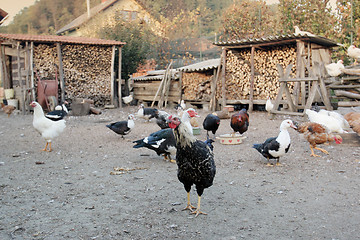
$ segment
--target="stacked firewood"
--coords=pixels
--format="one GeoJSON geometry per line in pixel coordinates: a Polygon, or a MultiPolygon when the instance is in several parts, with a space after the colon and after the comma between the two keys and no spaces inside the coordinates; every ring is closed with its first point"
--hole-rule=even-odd
{"type": "Polygon", "coordinates": [[[213,78],[213,76],[212,75],[208,75],[204,73],[199,73],[194,72],[190,73],[184,73],[182,79],[182,86],[184,99],[188,100],[203,101],[210,101],[211,89],[211,82],[213,78]]]}
{"type": "MultiPolygon", "coordinates": [[[[266,99],[269,95],[273,100],[277,95],[280,84],[278,80],[279,78],[279,73],[277,69],[277,64],[280,64],[285,67],[290,64],[294,64],[291,76],[294,77],[296,70],[296,51],[295,47],[287,46],[281,46],[265,50],[256,49],[254,56],[254,86],[253,99],[266,99]]],[[[251,49],[245,49],[241,51],[227,51],[226,62],[226,98],[230,100],[245,99],[249,99],[250,94],[251,74],[251,49]]],[[[221,98],[221,81],[217,81],[217,99],[221,98]]],[[[293,88],[294,83],[289,83],[291,92],[293,88]]]]}
{"type": "MultiPolygon", "coordinates": [[[[62,59],[64,74],[66,99],[87,98],[93,100],[95,106],[103,106],[110,103],[111,93],[111,74],[110,70],[111,64],[111,57],[112,51],[111,47],[80,45],[62,45],[62,59]]],[[[56,45],[39,45],[34,48],[35,55],[35,69],[39,70],[41,78],[55,79],[55,68],[53,63],[59,64],[57,53],[56,45]]],[[[59,75],[58,76],[58,80],[60,80],[59,75]]]]}

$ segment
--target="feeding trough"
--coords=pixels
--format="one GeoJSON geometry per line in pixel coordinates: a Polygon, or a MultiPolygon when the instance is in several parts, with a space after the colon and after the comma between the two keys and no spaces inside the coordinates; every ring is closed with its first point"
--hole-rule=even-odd
{"type": "Polygon", "coordinates": [[[241,135],[238,133],[234,134],[227,134],[221,135],[218,137],[215,138],[219,139],[220,143],[226,145],[232,145],[241,144],[242,142],[246,137],[241,135]]]}

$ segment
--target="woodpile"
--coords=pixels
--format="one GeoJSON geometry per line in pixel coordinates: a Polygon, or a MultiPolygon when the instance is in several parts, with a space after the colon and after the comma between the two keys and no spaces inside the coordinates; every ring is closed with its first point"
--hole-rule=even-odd
{"type": "MultiPolygon", "coordinates": [[[[85,98],[93,100],[95,106],[103,106],[111,103],[111,74],[110,70],[111,66],[111,61],[112,47],[82,45],[64,45],[62,48],[62,54],[64,74],[65,84],[66,99],[85,98]]],[[[55,67],[52,63],[59,63],[57,52],[56,45],[46,45],[42,44],[34,47],[34,57],[35,69],[39,70],[41,78],[55,79],[55,67]]]]}
{"type": "Polygon", "coordinates": [[[211,81],[213,77],[213,75],[209,75],[205,73],[192,72],[190,73],[183,73],[182,81],[183,97],[185,100],[206,101],[210,101],[211,87],[211,81]]]}
{"type": "MultiPolygon", "coordinates": [[[[353,107],[360,106],[360,76],[358,75],[345,75],[326,87],[330,89],[333,94],[332,98],[334,102],[337,102],[338,107],[353,107]]],[[[352,69],[352,72],[350,70],[349,72],[354,73],[354,70],[358,70],[356,69],[352,69]]]]}
{"type": "MultiPolygon", "coordinates": [[[[277,64],[280,64],[285,67],[290,64],[293,64],[292,75],[295,75],[296,69],[296,48],[293,46],[276,46],[278,47],[269,48],[265,50],[259,49],[255,49],[254,60],[254,65],[255,69],[254,76],[254,91],[253,99],[266,99],[269,95],[272,99],[276,98],[280,84],[278,80],[279,78],[279,74],[277,68],[277,64]]],[[[250,94],[251,72],[251,49],[245,49],[240,51],[232,50],[227,51],[226,62],[226,97],[228,100],[249,99],[250,94]]],[[[221,81],[217,81],[217,93],[216,95],[217,99],[221,99],[221,81]]],[[[291,93],[294,84],[291,84],[290,89],[291,93]]]]}

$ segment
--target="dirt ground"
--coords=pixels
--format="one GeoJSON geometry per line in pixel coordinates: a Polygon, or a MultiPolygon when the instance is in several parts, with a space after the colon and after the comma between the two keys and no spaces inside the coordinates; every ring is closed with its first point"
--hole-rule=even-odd
{"type": "MultiPolygon", "coordinates": [[[[186,204],[186,192],[176,176],[177,165],[165,161],[153,151],[146,149],[133,149],[132,141],[142,138],[159,129],[153,120],[149,124],[140,118],[136,120],[134,130],[123,139],[105,127],[108,122],[126,119],[128,113],[135,113],[135,106],[122,109],[104,110],[102,114],[79,117],[67,116],[65,132],[53,142],[53,152],[42,152],[45,142],[32,126],[32,115],[13,114],[9,118],[0,111],[0,174],[0,239],[225,239],[360,239],[359,225],[360,221],[360,147],[345,144],[321,146],[331,154],[316,158],[310,157],[308,144],[301,135],[290,129],[292,143],[289,153],[280,160],[282,167],[268,167],[265,160],[251,145],[278,134],[280,122],[289,116],[278,116],[270,121],[265,112],[254,112],[250,114],[250,129],[244,134],[247,138],[240,145],[223,145],[218,142],[213,143],[217,173],[212,187],[205,189],[201,203],[202,210],[209,214],[196,217],[183,210],[186,204]],[[116,166],[128,170],[119,175],[110,175],[116,166]]],[[[231,133],[229,120],[222,120],[217,135],[231,133]]],[[[190,194],[194,206],[198,200],[194,187],[190,194]]],[[[208,112],[199,109],[200,124],[208,112]]],[[[206,134],[203,129],[198,138],[204,141],[206,134]]],[[[303,118],[293,117],[297,121],[303,118]]],[[[174,113],[173,109],[165,109],[174,113]]]]}

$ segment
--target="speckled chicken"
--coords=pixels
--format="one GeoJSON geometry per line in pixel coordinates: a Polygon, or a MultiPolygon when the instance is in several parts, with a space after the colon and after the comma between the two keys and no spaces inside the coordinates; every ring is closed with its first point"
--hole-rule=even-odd
{"type": "Polygon", "coordinates": [[[187,205],[185,209],[188,209],[197,216],[200,214],[206,214],[200,210],[200,205],[201,197],[205,188],[212,186],[216,171],[214,156],[212,151],[207,143],[197,140],[191,133],[188,127],[185,126],[178,117],[170,117],[169,122],[169,126],[173,129],[176,142],[177,153],[176,154],[176,160],[178,168],[178,178],[180,182],[182,182],[187,193],[187,205]],[[193,184],[195,184],[198,197],[198,204],[195,210],[193,212],[193,207],[190,202],[190,191],[193,184]]]}
{"type": "Polygon", "coordinates": [[[321,156],[314,154],[314,149],[321,151],[326,154],[330,154],[327,151],[321,148],[317,147],[317,145],[327,143],[325,142],[330,142],[335,141],[337,145],[338,144],[342,143],[342,139],[341,136],[337,135],[334,136],[326,127],[322,125],[317,123],[309,122],[301,123],[301,124],[294,122],[297,127],[297,131],[300,133],[304,134],[305,139],[309,142],[311,151],[311,155],[310,156],[316,157],[320,157],[321,156]]]}

